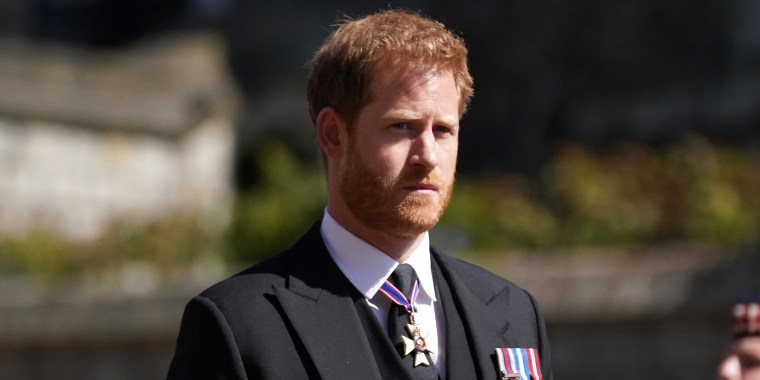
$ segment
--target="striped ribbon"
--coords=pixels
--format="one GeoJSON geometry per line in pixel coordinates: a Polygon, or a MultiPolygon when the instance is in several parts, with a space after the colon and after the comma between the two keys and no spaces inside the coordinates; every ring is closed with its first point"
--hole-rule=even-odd
{"type": "Polygon", "coordinates": [[[737,303],[733,309],[733,328],[734,336],[738,338],[739,337],[756,335],[760,335],[760,303],[737,303]]]}
{"type": "Polygon", "coordinates": [[[535,348],[496,348],[496,355],[498,359],[501,374],[500,375],[502,380],[509,379],[532,380],[541,380],[542,376],[539,356],[535,348]]]}
{"type": "Polygon", "coordinates": [[[411,314],[417,312],[417,309],[415,305],[417,296],[419,292],[419,286],[418,281],[414,281],[412,292],[409,299],[397,288],[393,284],[386,280],[384,284],[381,286],[380,291],[388,297],[392,302],[405,308],[407,313],[411,314]]]}

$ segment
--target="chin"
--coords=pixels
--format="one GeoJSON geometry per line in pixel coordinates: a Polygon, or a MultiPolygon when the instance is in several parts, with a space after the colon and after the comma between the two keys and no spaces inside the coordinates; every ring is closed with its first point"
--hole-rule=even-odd
{"type": "Polygon", "coordinates": [[[443,212],[439,207],[426,207],[422,209],[415,207],[407,208],[401,207],[399,211],[396,222],[388,224],[395,226],[394,230],[401,236],[410,237],[416,236],[426,232],[433,228],[438,222],[443,212]]]}

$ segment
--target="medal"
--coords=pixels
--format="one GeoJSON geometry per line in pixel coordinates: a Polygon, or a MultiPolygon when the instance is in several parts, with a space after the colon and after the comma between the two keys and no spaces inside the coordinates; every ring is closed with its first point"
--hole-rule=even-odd
{"type": "Polygon", "coordinates": [[[516,379],[525,380],[541,380],[542,376],[539,356],[536,348],[496,348],[495,350],[499,368],[500,380],[516,379]]]}
{"type": "Polygon", "coordinates": [[[407,324],[406,329],[409,336],[400,336],[403,346],[403,355],[404,357],[414,352],[414,367],[420,365],[429,366],[430,364],[425,354],[434,352],[427,347],[425,340],[422,336],[420,327],[415,320],[414,315],[417,310],[415,304],[417,296],[419,292],[419,283],[415,280],[410,300],[408,300],[398,288],[387,281],[381,286],[380,291],[384,294],[394,303],[403,307],[409,316],[411,324],[407,324]]]}
{"type": "Polygon", "coordinates": [[[401,336],[402,342],[404,346],[404,356],[408,355],[414,351],[415,351],[414,366],[423,365],[428,366],[429,363],[425,354],[427,352],[433,352],[427,348],[425,340],[421,335],[419,326],[415,324],[408,324],[406,327],[410,337],[401,336]]]}

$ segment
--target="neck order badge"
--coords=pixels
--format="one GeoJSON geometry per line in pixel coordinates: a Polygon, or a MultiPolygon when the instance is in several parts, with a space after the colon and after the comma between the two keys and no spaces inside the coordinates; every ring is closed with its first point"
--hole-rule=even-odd
{"type": "Polygon", "coordinates": [[[511,379],[530,380],[542,380],[540,361],[536,348],[495,348],[496,354],[499,363],[501,380],[511,379]]]}
{"type": "Polygon", "coordinates": [[[414,315],[417,310],[415,304],[417,296],[419,292],[419,283],[415,280],[410,298],[408,300],[401,291],[392,284],[386,280],[384,284],[381,286],[380,291],[384,294],[394,303],[404,308],[408,314],[411,322],[406,327],[409,337],[401,336],[404,347],[404,356],[409,355],[412,351],[416,351],[414,361],[414,366],[422,365],[426,366],[430,365],[425,353],[433,352],[427,346],[425,341],[421,334],[421,329],[415,321],[414,315]]]}

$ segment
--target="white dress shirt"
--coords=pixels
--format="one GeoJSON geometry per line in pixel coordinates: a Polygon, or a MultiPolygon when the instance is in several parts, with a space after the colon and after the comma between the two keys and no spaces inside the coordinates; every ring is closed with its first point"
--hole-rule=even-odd
{"type": "MultiPolygon", "coordinates": [[[[385,331],[387,327],[387,317],[391,302],[379,289],[397,267],[399,263],[384,253],[345,229],[325,210],[321,228],[321,235],[332,258],[339,268],[356,289],[365,296],[368,304],[385,331]]],[[[429,236],[425,233],[424,238],[405,262],[413,267],[418,277],[420,289],[416,302],[417,312],[414,317],[421,329],[421,333],[431,351],[430,356],[442,380],[445,374],[444,323],[436,323],[439,321],[443,322],[442,310],[436,299],[430,257],[429,236]]]]}

